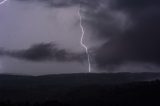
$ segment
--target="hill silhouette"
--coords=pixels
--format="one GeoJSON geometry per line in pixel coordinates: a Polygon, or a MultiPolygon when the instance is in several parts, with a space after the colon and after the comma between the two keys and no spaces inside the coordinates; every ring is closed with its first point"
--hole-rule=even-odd
{"type": "Polygon", "coordinates": [[[81,73],[83,74],[63,74],[55,75],[33,76],[10,75],[4,74],[0,74],[0,106],[17,106],[21,105],[26,106],[88,106],[86,105],[98,106],[143,106],[141,105],[159,106],[160,104],[158,100],[160,97],[160,83],[159,79],[160,77],[160,73],[113,73],[107,74],[101,73],[93,73],[87,74],[81,73]]]}

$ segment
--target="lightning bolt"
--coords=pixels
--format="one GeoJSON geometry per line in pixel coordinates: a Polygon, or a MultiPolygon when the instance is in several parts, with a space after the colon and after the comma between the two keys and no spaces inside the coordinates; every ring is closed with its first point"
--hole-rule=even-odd
{"type": "Polygon", "coordinates": [[[0,6],[1,5],[8,1],[9,0],[4,0],[0,2],[0,6]]]}
{"type": "Polygon", "coordinates": [[[78,14],[80,18],[80,27],[82,31],[82,35],[80,41],[80,43],[85,50],[87,55],[88,63],[88,71],[91,72],[91,66],[90,57],[88,49],[88,47],[83,43],[85,31],[83,26],[82,23],[81,9],[81,5],[80,7],[79,5],[78,14]]]}

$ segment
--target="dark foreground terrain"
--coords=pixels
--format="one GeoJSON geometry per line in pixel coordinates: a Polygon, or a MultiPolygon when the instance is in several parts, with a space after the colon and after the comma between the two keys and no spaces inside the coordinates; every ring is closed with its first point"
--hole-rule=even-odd
{"type": "Polygon", "coordinates": [[[70,74],[56,75],[36,76],[38,77],[33,76],[29,76],[7,75],[0,75],[0,106],[160,106],[160,83],[159,79],[160,77],[160,73],[141,73],[137,74],[125,73],[119,73],[115,74],[70,74]]]}

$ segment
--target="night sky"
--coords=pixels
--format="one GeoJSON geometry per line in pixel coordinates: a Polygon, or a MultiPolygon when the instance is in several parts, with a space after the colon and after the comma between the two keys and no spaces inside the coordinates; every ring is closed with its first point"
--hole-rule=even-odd
{"type": "Polygon", "coordinates": [[[87,57],[85,53],[85,49],[80,45],[81,34],[82,34],[80,26],[80,18],[78,14],[79,7],[81,6],[82,23],[85,30],[84,42],[88,47],[92,65],[92,72],[155,72],[159,72],[160,58],[160,0],[9,0],[0,6],[0,73],[30,74],[33,75],[66,73],[81,73],[88,72],[88,68],[87,57]]]}

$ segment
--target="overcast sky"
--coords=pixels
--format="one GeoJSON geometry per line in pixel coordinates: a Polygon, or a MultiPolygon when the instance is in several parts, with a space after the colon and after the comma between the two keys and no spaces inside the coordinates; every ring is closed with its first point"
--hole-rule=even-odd
{"type": "Polygon", "coordinates": [[[4,4],[0,6],[0,49],[1,47],[0,56],[0,72],[3,73],[32,74],[37,75],[41,74],[74,73],[88,72],[88,66],[84,48],[80,44],[81,33],[80,22],[80,18],[77,13],[81,4],[82,23],[85,30],[85,34],[84,43],[88,46],[91,58],[92,68],[92,72],[116,72],[127,71],[131,72],[154,71],[159,71],[160,55],[159,57],[160,49],[159,37],[160,31],[160,2],[157,0],[152,1],[148,0],[96,0],[94,1],[88,0],[24,0],[9,0],[4,4]]]}
{"type": "MultiPolygon", "coordinates": [[[[44,43],[54,42],[60,47],[71,50],[74,52],[83,52],[83,49],[80,44],[81,30],[79,26],[79,18],[77,13],[78,9],[77,7],[73,6],[74,7],[58,8],[60,9],[54,8],[49,8],[37,3],[29,3],[10,0],[3,5],[0,6],[0,43],[1,47],[13,50],[16,49],[23,49],[28,48],[32,45],[34,44],[43,42],[44,43]]],[[[59,63],[54,61],[48,62],[34,62],[28,61],[12,58],[8,58],[4,57],[6,58],[1,58],[1,72],[22,73],[39,73],[58,73],[81,72],[87,72],[88,70],[86,65],[85,64],[77,63],[70,62],[70,63],[67,62],[63,63],[63,62],[59,63]]]]}

